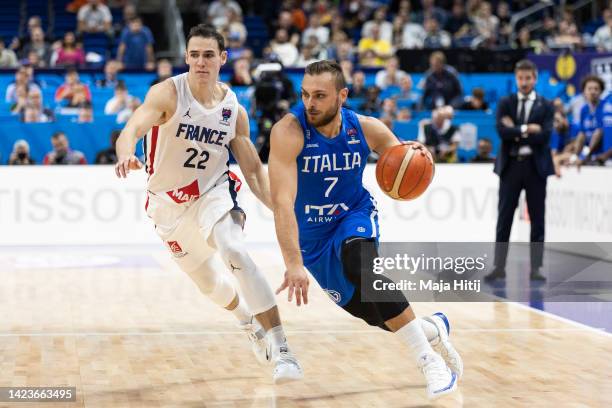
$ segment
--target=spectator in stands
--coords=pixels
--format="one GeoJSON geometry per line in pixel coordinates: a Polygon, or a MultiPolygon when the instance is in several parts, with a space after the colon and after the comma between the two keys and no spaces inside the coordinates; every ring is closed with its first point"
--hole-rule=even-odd
{"type": "Polygon", "coordinates": [[[494,163],[496,158],[491,155],[492,149],[492,143],[490,139],[486,138],[480,138],[478,141],[477,151],[477,155],[471,159],[471,163],[494,163]]]}
{"type": "Polygon", "coordinates": [[[70,149],[68,139],[64,133],[59,131],[52,135],[51,140],[53,150],[45,155],[43,160],[43,164],[48,165],[65,165],[88,164],[83,153],[79,151],[70,149]]]}
{"type": "Polygon", "coordinates": [[[314,47],[311,43],[303,46],[297,61],[295,65],[297,67],[305,67],[311,63],[319,60],[314,53],[314,47]]]}
{"type": "Polygon", "coordinates": [[[412,112],[409,108],[405,107],[399,110],[396,117],[396,121],[401,121],[406,122],[411,120],[412,118],[412,112]]]}
{"type": "Polygon", "coordinates": [[[603,16],[605,24],[597,29],[593,37],[593,42],[599,52],[608,52],[612,51],[612,9],[610,8],[603,11],[603,16]]]}
{"type": "Polygon", "coordinates": [[[548,41],[548,46],[551,48],[570,48],[581,47],[583,44],[583,40],[581,35],[578,30],[576,23],[572,21],[564,19],[560,21],[558,31],[556,35],[548,41]]]}
{"type": "Polygon", "coordinates": [[[373,19],[366,22],[363,26],[361,33],[361,37],[372,37],[371,29],[375,26],[377,26],[380,34],[380,38],[388,43],[393,44],[393,24],[386,20],[387,10],[387,6],[381,6],[375,10],[373,15],[373,19]]]}
{"type": "Polygon", "coordinates": [[[15,115],[20,114],[24,110],[27,105],[27,99],[28,89],[26,85],[23,84],[16,86],[15,90],[16,100],[11,104],[10,108],[11,114],[15,115]]]}
{"type": "Polygon", "coordinates": [[[40,87],[31,80],[27,67],[22,66],[18,68],[15,74],[15,80],[13,83],[9,84],[6,90],[5,99],[5,103],[16,103],[18,98],[17,93],[17,89],[21,87],[25,88],[25,94],[32,89],[36,89],[40,92],[40,87]]]}
{"type": "Polygon", "coordinates": [[[233,66],[233,73],[231,78],[229,82],[231,86],[251,86],[254,82],[250,72],[250,66],[248,60],[242,58],[234,61],[233,66]]]}
{"type": "Polygon", "coordinates": [[[155,69],[154,53],[153,48],[154,41],[153,36],[149,28],[143,25],[140,17],[136,17],[128,22],[128,26],[122,31],[120,41],[117,52],[117,59],[123,63],[124,67],[129,68],[135,68],[151,70],[155,69]]]}
{"type": "Polygon", "coordinates": [[[367,66],[383,66],[393,53],[392,45],[387,41],[381,39],[379,35],[379,30],[378,26],[372,26],[370,31],[371,37],[364,37],[359,41],[358,48],[361,64],[367,66]]]}
{"type": "Polygon", "coordinates": [[[117,115],[116,123],[120,124],[122,123],[126,123],[135,111],[141,104],[141,100],[137,97],[133,97],[129,99],[127,107],[126,107],[118,112],[117,115]]]}
{"type": "Polygon", "coordinates": [[[390,118],[395,121],[397,114],[397,104],[396,99],[392,98],[385,98],[383,101],[381,111],[381,116],[390,118]]]}
{"type": "Polygon", "coordinates": [[[0,68],[15,68],[18,64],[16,55],[14,51],[10,49],[5,48],[5,44],[4,39],[0,37],[0,68]]]}
{"type": "Polygon", "coordinates": [[[576,146],[575,151],[578,156],[577,165],[590,161],[592,155],[596,155],[603,152],[603,113],[601,97],[605,89],[605,84],[603,80],[595,75],[587,75],[582,79],[581,88],[587,102],[582,108],[580,114],[580,130],[575,141],[576,146]]]}
{"type": "Polygon", "coordinates": [[[427,18],[435,18],[440,26],[444,26],[448,17],[445,10],[435,6],[435,0],[421,0],[422,10],[416,13],[414,20],[416,23],[423,24],[427,18]]]}
{"type": "Polygon", "coordinates": [[[78,25],[76,30],[80,33],[105,33],[110,34],[112,31],[112,15],[109,8],[99,0],[88,0],[88,3],[79,9],[77,16],[78,25]]]}
{"type": "Polygon", "coordinates": [[[344,18],[345,22],[345,28],[350,31],[355,30],[359,30],[365,23],[368,19],[371,14],[372,6],[376,3],[363,0],[348,0],[344,8],[343,13],[344,18]]]}
{"type": "Polygon", "coordinates": [[[411,76],[408,74],[400,79],[399,86],[399,90],[390,94],[397,99],[402,102],[402,106],[406,106],[412,109],[417,108],[421,99],[421,95],[413,90],[413,81],[411,76]]]}
{"type": "Polygon", "coordinates": [[[347,87],[351,86],[353,82],[353,64],[351,60],[346,59],[340,61],[340,64],[347,87]]]}
{"type": "Polygon", "coordinates": [[[511,17],[511,12],[509,4],[505,1],[500,1],[497,5],[497,11],[496,15],[499,20],[498,33],[499,45],[508,45],[510,42],[510,38],[512,34],[511,17]]]}
{"type": "Polygon", "coordinates": [[[105,114],[110,115],[119,113],[122,110],[128,108],[130,102],[134,97],[128,93],[127,87],[124,81],[121,79],[115,87],[114,92],[114,96],[106,102],[104,112],[105,114]]]}
{"type": "Polygon", "coordinates": [[[80,107],[84,104],[91,103],[92,100],[90,91],[88,86],[80,82],[79,74],[76,69],[72,68],[67,70],[65,77],[65,82],[56,90],[55,97],[56,103],[60,103],[65,106],[72,108],[80,107]]]}
{"type": "Polygon", "coordinates": [[[248,54],[252,51],[245,46],[243,41],[238,33],[234,32],[228,32],[227,36],[226,49],[228,56],[228,61],[231,62],[237,59],[246,58],[248,54]]]}
{"type": "Polygon", "coordinates": [[[92,106],[88,104],[86,104],[79,108],[78,113],[76,120],[77,123],[93,123],[94,121],[94,115],[92,106]]]}
{"type": "Polygon", "coordinates": [[[45,41],[45,36],[43,31],[41,27],[36,27],[32,29],[30,37],[31,39],[29,43],[23,47],[22,51],[22,58],[27,59],[30,53],[34,52],[37,54],[39,61],[38,67],[45,67],[49,66],[52,51],[51,47],[49,43],[45,41]]]}
{"type": "Polygon", "coordinates": [[[485,96],[484,89],[479,87],[475,87],[477,88],[473,88],[471,96],[467,96],[461,104],[456,107],[460,110],[481,111],[488,111],[488,105],[484,99],[485,96]]]}
{"type": "Polygon", "coordinates": [[[234,8],[228,8],[227,13],[227,22],[226,26],[229,31],[230,36],[231,35],[237,36],[243,45],[247,38],[247,31],[246,27],[243,22],[242,14],[237,12],[234,8]]]}
{"type": "Polygon", "coordinates": [[[9,158],[8,165],[31,165],[36,164],[34,160],[30,157],[30,147],[27,141],[22,139],[18,139],[14,144],[13,149],[11,153],[9,158]]]}
{"type": "Polygon", "coordinates": [[[54,52],[54,56],[52,59],[54,67],[76,67],[85,65],[85,55],[81,43],[77,43],[74,33],[69,31],[64,34],[63,40],[59,48],[54,52]]]}
{"type": "Polygon", "coordinates": [[[290,42],[288,36],[287,31],[283,29],[279,29],[276,33],[274,39],[270,43],[271,49],[278,57],[283,66],[294,66],[298,59],[299,53],[295,45],[290,42]]]}
{"type": "Polygon", "coordinates": [[[25,117],[25,108],[30,107],[35,109],[38,113],[39,120],[36,120],[36,122],[51,122],[55,120],[55,116],[52,110],[44,106],[43,101],[43,97],[41,91],[38,89],[33,88],[28,92],[27,96],[26,107],[20,111],[22,121],[26,122],[25,117]]]}
{"type": "Polygon", "coordinates": [[[432,109],[447,105],[453,105],[460,102],[462,94],[462,88],[455,69],[447,65],[445,55],[441,52],[437,51],[432,53],[429,60],[430,64],[430,69],[428,70],[424,79],[424,91],[422,101],[422,106],[426,109],[432,109]]]}
{"type": "Polygon", "coordinates": [[[321,25],[320,18],[318,14],[311,14],[309,20],[309,24],[302,34],[302,44],[306,44],[308,41],[310,36],[315,36],[320,44],[328,44],[330,32],[328,27],[321,25]]]}
{"type": "Polygon", "coordinates": [[[477,32],[479,36],[486,38],[490,37],[492,34],[497,32],[500,24],[498,16],[493,15],[491,3],[487,1],[483,1],[480,6],[476,15],[474,18],[474,25],[477,32]]]}
{"type": "Polygon", "coordinates": [[[49,118],[37,107],[32,105],[27,105],[24,109],[20,120],[24,123],[44,123],[49,122],[49,118]]]}
{"type": "Polygon", "coordinates": [[[465,12],[465,4],[461,1],[455,1],[453,4],[451,14],[444,26],[444,30],[448,32],[452,36],[455,41],[460,42],[465,39],[472,37],[472,22],[465,12]]]}
{"type": "Polygon", "coordinates": [[[120,135],[121,130],[114,130],[111,132],[110,143],[110,147],[106,149],[99,151],[96,155],[95,164],[115,164],[117,161],[116,147],[116,143],[120,135]]]}
{"type": "Polygon", "coordinates": [[[21,55],[21,52],[24,46],[28,44],[31,40],[31,33],[34,28],[42,28],[42,23],[40,17],[35,15],[28,18],[27,25],[27,31],[24,36],[18,37],[14,37],[11,43],[9,48],[13,50],[17,55],[21,55]]]}
{"type": "Polygon", "coordinates": [[[151,87],[156,84],[164,81],[172,76],[173,72],[173,68],[171,63],[168,59],[160,59],[157,63],[157,76],[150,84],[151,87]]]}
{"type": "Polygon", "coordinates": [[[399,69],[399,59],[395,56],[389,59],[384,69],[377,72],[375,78],[375,82],[376,86],[383,90],[390,86],[398,86],[402,78],[408,75],[405,71],[399,69]]]}
{"type": "Polygon", "coordinates": [[[227,18],[229,9],[233,9],[238,15],[242,16],[242,10],[240,6],[236,1],[230,0],[215,0],[208,6],[207,11],[207,15],[210,21],[215,27],[219,29],[227,24],[228,20],[227,18]]]}
{"type": "Polygon", "coordinates": [[[446,48],[450,47],[452,42],[450,34],[444,30],[440,30],[438,21],[434,18],[427,17],[424,22],[424,27],[426,34],[424,41],[424,48],[446,48]]]}
{"type": "Polygon", "coordinates": [[[422,133],[419,134],[419,141],[427,146],[438,162],[452,163],[457,161],[457,157],[456,153],[460,138],[459,128],[451,123],[454,115],[453,107],[445,106],[436,109],[432,111],[431,122],[424,125],[422,133]]]}
{"type": "Polygon", "coordinates": [[[519,31],[517,35],[516,41],[511,46],[516,49],[533,49],[533,53],[539,54],[543,52],[546,48],[543,42],[537,39],[532,39],[530,31],[528,27],[524,26],[519,31]]]}
{"type": "Polygon", "coordinates": [[[349,87],[349,98],[365,98],[367,95],[367,88],[365,85],[365,73],[362,71],[354,71],[352,78],[352,83],[349,87]]]}
{"type": "Polygon", "coordinates": [[[96,80],[96,86],[100,88],[113,88],[117,85],[118,81],[118,73],[121,68],[121,63],[116,60],[108,60],[104,66],[104,78],[96,80]]]}
{"type": "Polygon", "coordinates": [[[411,8],[411,4],[409,0],[403,0],[400,2],[398,15],[402,21],[403,24],[401,37],[401,41],[397,41],[401,44],[401,48],[412,49],[418,49],[423,48],[424,41],[426,33],[422,25],[417,23],[412,20],[411,8]]]}
{"type": "Polygon", "coordinates": [[[274,32],[281,28],[286,30],[288,34],[290,42],[297,47],[300,42],[300,36],[301,32],[294,23],[293,17],[290,11],[284,10],[279,13],[278,18],[274,26],[274,32]]]}
{"type": "Polygon", "coordinates": [[[378,116],[380,113],[381,106],[381,102],[379,98],[380,94],[380,90],[375,86],[366,88],[366,95],[364,103],[359,107],[359,111],[367,115],[378,116]]]}

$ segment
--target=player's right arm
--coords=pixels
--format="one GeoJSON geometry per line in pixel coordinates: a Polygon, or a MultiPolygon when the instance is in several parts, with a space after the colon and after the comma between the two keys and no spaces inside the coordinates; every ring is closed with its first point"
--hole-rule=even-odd
{"type": "Polygon", "coordinates": [[[304,268],[299,243],[299,238],[298,226],[294,211],[294,207],[297,191],[297,164],[296,160],[303,147],[303,139],[301,126],[293,115],[288,114],[273,126],[271,133],[271,147],[268,166],[275,224],[277,238],[285,262],[286,270],[283,282],[276,292],[277,294],[288,287],[288,301],[291,302],[294,292],[296,296],[296,304],[300,306],[303,298],[304,303],[308,304],[308,296],[309,278],[304,268]]]}
{"type": "Polygon", "coordinates": [[[142,164],[135,155],[135,150],[136,144],[153,126],[160,125],[174,114],[177,96],[176,89],[172,81],[169,79],[151,87],[147,94],[144,102],[133,114],[122,131],[120,136],[116,144],[116,150],[118,161],[115,167],[116,176],[125,178],[130,170],[137,170],[142,168],[142,164]]]}

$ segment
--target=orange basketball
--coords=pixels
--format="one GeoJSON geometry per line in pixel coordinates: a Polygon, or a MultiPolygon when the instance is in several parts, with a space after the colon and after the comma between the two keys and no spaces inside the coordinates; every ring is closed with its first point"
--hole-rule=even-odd
{"type": "Polygon", "coordinates": [[[394,199],[401,200],[411,200],[420,196],[427,188],[433,179],[434,173],[434,161],[428,149],[420,143],[416,142],[404,142],[404,144],[395,146],[386,150],[377,162],[376,169],[376,179],[381,189],[389,196],[394,199]]]}

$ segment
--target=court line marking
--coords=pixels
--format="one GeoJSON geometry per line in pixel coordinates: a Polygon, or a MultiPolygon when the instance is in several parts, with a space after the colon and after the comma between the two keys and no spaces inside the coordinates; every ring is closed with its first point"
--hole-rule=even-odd
{"type": "MultiPolygon", "coordinates": [[[[32,337],[49,337],[66,336],[68,337],[91,336],[177,336],[181,335],[190,336],[227,335],[239,334],[244,332],[237,330],[228,330],[226,331],[169,331],[147,332],[61,332],[37,333],[33,332],[25,333],[0,333],[0,337],[19,337],[23,336],[32,337]]],[[[529,328],[487,328],[469,329],[453,328],[453,332],[507,332],[511,333],[516,332],[572,332],[597,331],[605,329],[595,329],[587,326],[584,328],[543,328],[539,329],[529,328]]],[[[287,334],[361,334],[384,333],[379,330],[352,330],[286,330],[287,334]]],[[[611,334],[604,331],[602,332],[606,334],[611,334]]]]}
{"type": "Polygon", "coordinates": [[[605,328],[597,328],[563,317],[550,312],[535,308],[534,307],[515,302],[505,302],[505,303],[516,306],[520,308],[534,312],[545,317],[551,318],[554,320],[568,324],[582,330],[602,334],[609,337],[612,337],[612,333],[608,332],[605,328]]]}

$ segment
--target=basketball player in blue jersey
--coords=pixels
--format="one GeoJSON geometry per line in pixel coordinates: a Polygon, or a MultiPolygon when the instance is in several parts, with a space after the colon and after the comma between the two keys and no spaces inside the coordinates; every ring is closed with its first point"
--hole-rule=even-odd
{"type": "Polygon", "coordinates": [[[286,266],[285,278],[277,293],[287,289],[290,303],[295,294],[297,306],[308,303],[309,280],[304,265],[339,307],[370,324],[398,334],[412,350],[419,366],[426,377],[428,396],[433,399],[455,390],[463,369],[461,358],[448,340],[449,324],[446,316],[440,313],[421,319],[417,318],[405,297],[380,302],[362,299],[361,288],[362,280],[370,278],[361,275],[361,264],[371,264],[377,255],[378,239],[377,213],[375,202],[361,182],[368,155],[373,150],[381,154],[387,149],[401,143],[380,120],[357,114],[342,107],[348,93],[341,68],[335,61],[318,61],[307,66],[302,84],[302,105],[281,119],[272,129],[269,171],[277,236],[286,266]]]}
{"type": "Polygon", "coordinates": [[[595,75],[587,75],[582,80],[582,91],[585,97],[586,101],[580,112],[580,130],[575,140],[575,152],[578,156],[577,165],[591,160],[591,156],[595,156],[603,151],[603,104],[601,97],[605,89],[605,84],[603,80],[595,75]]]}

